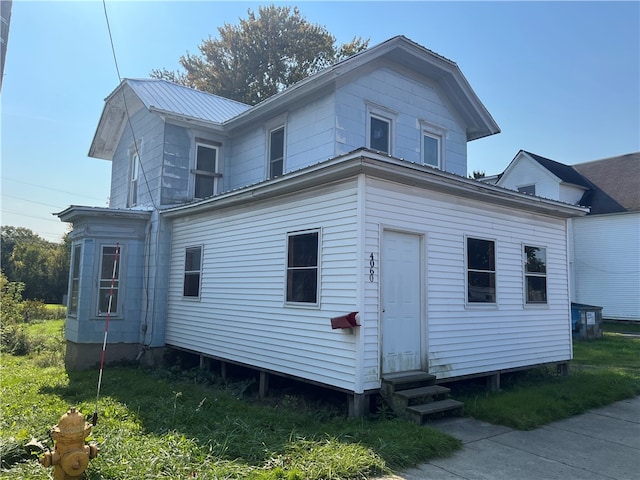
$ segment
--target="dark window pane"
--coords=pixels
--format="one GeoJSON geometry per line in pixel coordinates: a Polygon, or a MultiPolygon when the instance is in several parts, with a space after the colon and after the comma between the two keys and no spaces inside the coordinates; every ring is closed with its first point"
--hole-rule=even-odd
{"type": "Polygon", "coordinates": [[[302,267],[317,266],[318,240],[318,232],[313,232],[313,233],[297,235],[293,235],[289,237],[288,254],[288,267],[302,267]]]}
{"type": "Polygon", "coordinates": [[[284,128],[280,128],[271,132],[270,145],[270,161],[283,158],[284,154],[284,128]]]}
{"type": "Polygon", "coordinates": [[[467,238],[467,246],[468,268],[474,270],[480,270],[495,271],[494,242],[492,241],[471,238],[467,238]]]}
{"type": "Polygon", "coordinates": [[[204,146],[198,145],[197,152],[196,169],[206,171],[212,173],[216,173],[216,160],[217,150],[213,148],[209,148],[204,146]]]}
{"type": "Polygon", "coordinates": [[[535,185],[528,185],[524,186],[518,187],[518,192],[524,193],[532,195],[535,195],[535,185]]]}
{"type": "Polygon", "coordinates": [[[195,182],[195,198],[204,198],[212,196],[214,193],[215,178],[213,177],[202,175],[196,175],[195,182]]]}
{"type": "Polygon", "coordinates": [[[546,249],[542,248],[535,247],[525,246],[526,262],[526,271],[530,273],[546,273],[546,249]]]}
{"type": "Polygon", "coordinates": [[[114,273],[114,263],[116,259],[115,252],[116,254],[116,247],[103,247],[102,252],[101,279],[109,279],[113,276],[118,279],[119,275],[119,264],[115,264],[115,276],[114,273]]]}
{"type": "Polygon", "coordinates": [[[288,271],[287,286],[287,302],[294,302],[317,303],[317,271],[316,267],[311,269],[297,269],[288,271]]]}
{"type": "Polygon", "coordinates": [[[283,160],[281,159],[271,163],[270,166],[271,171],[270,172],[269,178],[272,178],[280,176],[283,174],[283,160]]]}
{"type": "Polygon", "coordinates": [[[370,122],[370,148],[382,152],[389,153],[389,133],[390,127],[389,122],[372,116],[370,122]]]}
{"type": "Polygon", "coordinates": [[[423,135],[424,143],[423,147],[424,151],[424,156],[423,160],[424,164],[434,166],[436,167],[439,166],[438,151],[438,147],[439,141],[435,138],[427,135],[423,135]]]}
{"type": "Polygon", "coordinates": [[[201,262],[201,248],[190,248],[186,249],[185,262],[185,271],[199,271],[201,262]]]}
{"type": "Polygon", "coordinates": [[[475,272],[468,272],[468,302],[478,302],[495,303],[496,299],[495,290],[495,273],[475,272]]]}
{"type": "Polygon", "coordinates": [[[546,277],[527,276],[526,280],[527,286],[527,303],[547,303],[546,277]]]}
{"type": "Polygon", "coordinates": [[[108,313],[112,315],[117,315],[117,301],[118,293],[117,289],[113,289],[113,295],[111,301],[111,306],[109,310],[109,302],[111,295],[111,289],[105,289],[100,289],[99,296],[99,302],[98,313],[104,315],[108,313]]]}
{"type": "Polygon", "coordinates": [[[186,296],[199,297],[200,272],[196,273],[185,273],[184,280],[183,295],[186,296]]]}

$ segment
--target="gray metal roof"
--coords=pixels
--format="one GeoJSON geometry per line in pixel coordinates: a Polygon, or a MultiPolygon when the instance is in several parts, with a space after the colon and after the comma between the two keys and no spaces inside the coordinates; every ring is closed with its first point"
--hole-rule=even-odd
{"type": "Polygon", "coordinates": [[[148,109],[152,109],[196,119],[204,120],[209,122],[222,123],[251,108],[251,106],[232,100],[205,92],[200,91],[159,79],[126,79],[125,82],[131,87],[148,109]]]}

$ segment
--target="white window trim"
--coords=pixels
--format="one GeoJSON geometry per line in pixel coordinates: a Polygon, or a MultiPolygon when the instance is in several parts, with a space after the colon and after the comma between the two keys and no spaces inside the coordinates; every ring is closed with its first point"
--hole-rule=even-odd
{"type": "Polygon", "coordinates": [[[198,245],[189,245],[184,247],[183,263],[182,267],[182,290],[181,299],[188,301],[200,301],[202,292],[203,277],[204,251],[204,245],[200,244],[198,245]],[[197,271],[199,275],[198,292],[198,296],[188,296],[184,294],[185,281],[185,277],[187,273],[193,273],[197,270],[191,270],[187,271],[186,266],[186,252],[191,249],[200,249],[200,267],[197,271]]]}
{"type": "MultiPolygon", "coordinates": [[[[123,252],[124,248],[121,244],[117,245],[112,243],[105,243],[98,246],[98,250],[99,258],[97,276],[97,303],[95,306],[95,315],[100,318],[104,318],[109,314],[111,318],[116,317],[122,317],[123,293],[125,291],[123,287],[123,252]],[[100,305],[100,294],[103,289],[100,284],[102,279],[101,275],[102,271],[104,257],[103,252],[104,248],[111,248],[119,247],[117,267],[118,271],[117,298],[115,304],[116,313],[102,312],[99,311],[100,305]]],[[[112,302],[112,307],[114,306],[112,302]]]]}
{"type": "Polygon", "coordinates": [[[285,238],[284,280],[284,292],[283,290],[284,305],[288,307],[304,309],[320,309],[321,303],[321,280],[322,276],[321,272],[322,256],[322,228],[313,228],[315,229],[310,229],[287,232],[285,238]],[[291,302],[287,300],[288,274],[289,268],[288,264],[289,248],[289,237],[294,236],[308,234],[317,232],[318,236],[317,264],[316,271],[316,303],[306,302],[291,302]]]}
{"type": "Polygon", "coordinates": [[[69,279],[67,305],[68,315],[75,318],[78,313],[81,287],[82,269],[82,261],[83,247],[82,243],[76,243],[72,245],[71,252],[71,256],[70,260],[71,262],[69,279]],[[71,305],[73,294],[73,285],[74,279],[77,279],[78,286],[77,293],[77,299],[76,310],[72,311],[71,309],[71,305]],[[80,248],[79,258],[76,258],[75,251],[80,248]],[[77,266],[77,277],[73,276],[77,266]]]}
{"type": "Polygon", "coordinates": [[[137,205],[137,201],[139,188],[140,158],[138,150],[134,150],[130,158],[130,171],[129,182],[128,203],[128,207],[133,207],[137,205]]]}
{"type": "Polygon", "coordinates": [[[522,260],[523,282],[523,303],[526,308],[549,308],[549,291],[548,262],[547,258],[548,246],[536,245],[528,243],[522,243],[521,250],[523,261],[522,260]],[[546,270],[544,274],[539,274],[535,272],[528,273],[526,267],[527,260],[525,248],[530,247],[544,249],[545,253],[545,264],[546,270]],[[546,290],[545,293],[546,301],[542,302],[528,302],[527,279],[528,276],[539,277],[543,277],[546,279],[545,286],[546,290]]]}
{"type": "Polygon", "coordinates": [[[498,243],[496,238],[490,238],[473,235],[464,235],[464,283],[465,307],[473,309],[497,309],[499,301],[498,282],[498,243]],[[494,268],[493,272],[495,280],[495,302],[469,302],[469,294],[468,290],[469,284],[468,251],[468,239],[491,241],[494,245],[494,268]]]}
{"type": "Polygon", "coordinates": [[[389,145],[389,150],[386,154],[393,156],[395,149],[395,141],[396,121],[398,113],[390,109],[368,102],[367,101],[366,106],[367,115],[366,118],[365,139],[367,148],[372,149],[371,144],[371,119],[376,118],[385,121],[389,123],[389,137],[388,141],[389,145]]]}
{"type": "Polygon", "coordinates": [[[209,176],[214,177],[213,195],[217,195],[220,191],[220,180],[222,177],[221,143],[204,139],[196,138],[194,142],[193,154],[191,162],[192,167],[190,170],[190,198],[198,199],[202,197],[196,197],[196,181],[197,175],[209,176]],[[199,146],[215,150],[216,152],[216,159],[215,172],[202,171],[197,169],[197,154],[199,146]]]}
{"type": "Polygon", "coordinates": [[[282,128],[283,130],[283,158],[282,160],[283,164],[282,175],[285,175],[287,170],[287,148],[288,126],[287,128],[288,113],[278,115],[278,116],[265,123],[264,127],[265,131],[265,155],[264,153],[265,163],[264,178],[268,180],[275,177],[270,177],[271,169],[271,161],[270,157],[271,141],[271,133],[282,128]]]}
{"type": "Polygon", "coordinates": [[[424,165],[430,166],[441,170],[445,170],[445,159],[447,130],[443,128],[426,121],[422,120],[420,122],[421,131],[420,140],[420,163],[424,165]],[[424,136],[428,136],[438,140],[438,165],[435,166],[424,163],[424,136]]]}

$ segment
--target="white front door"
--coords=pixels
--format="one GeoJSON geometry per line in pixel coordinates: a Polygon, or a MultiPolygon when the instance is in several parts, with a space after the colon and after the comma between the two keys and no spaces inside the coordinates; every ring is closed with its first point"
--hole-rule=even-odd
{"type": "Polygon", "coordinates": [[[413,234],[384,230],[382,252],[382,287],[381,296],[382,318],[381,323],[382,345],[382,374],[421,369],[422,321],[421,293],[422,289],[421,273],[422,269],[421,236],[413,234]]]}

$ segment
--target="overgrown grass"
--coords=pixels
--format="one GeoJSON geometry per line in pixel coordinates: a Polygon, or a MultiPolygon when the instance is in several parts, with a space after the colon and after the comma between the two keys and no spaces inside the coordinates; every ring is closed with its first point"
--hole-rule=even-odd
{"type": "MultiPolygon", "coordinates": [[[[91,434],[101,447],[99,457],[91,461],[86,476],[89,480],[158,478],[239,479],[265,480],[278,479],[363,479],[450,454],[460,447],[460,442],[435,430],[392,418],[349,419],[326,398],[317,399],[317,395],[331,395],[323,390],[314,391],[316,398],[290,393],[260,401],[253,392],[255,386],[247,382],[223,383],[221,379],[200,370],[146,369],[131,365],[105,368],[99,405],[99,419],[91,434]]],[[[38,367],[35,354],[16,356],[3,353],[0,359],[0,455],[22,445],[32,437],[46,441],[49,430],[72,404],[85,415],[91,415],[95,406],[97,371],[66,373],[60,363],[38,367]]],[[[35,480],[51,478],[52,470],[40,466],[34,457],[24,462],[13,463],[0,471],[0,478],[35,480]]],[[[26,326],[29,338],[45,335],[58,336],[61,322],[52,321],[26,326]]]]}
{"type": "Polygon", "coordinates": [[[461,389],[456,398],[465,402],[465,412],[469,415],[491,423],[503,424],[518,429],[527,430],[627,398],[640,394],[640,339],[613,333],[605,333],[604,338],[582,342],[574,342],[574,359],[571,363],[570,375],[565,377],[558,375],[555,369],[543,368],[503,375],[501,392],[487,392],[483,385],[470,389],[461,389]]]}

